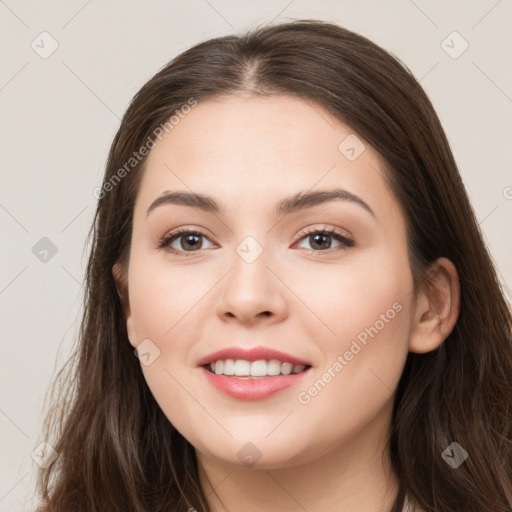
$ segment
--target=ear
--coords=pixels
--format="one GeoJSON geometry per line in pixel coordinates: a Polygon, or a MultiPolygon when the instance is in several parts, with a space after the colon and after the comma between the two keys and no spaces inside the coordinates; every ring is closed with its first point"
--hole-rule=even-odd
{"type": "Polygon", "coordinates": [[[416,353],[426,353],[436,349],[443,343],[453,329],[459,316],[460,304],[460,288],[457,270],[451,261],[446,258],[439,258],[429,267],[428,271],[430,278],[418,292],[409,345],[409,351],[416,353]]]}
{"type": "Polygon", "coordinates": [[[112,268],[112,272],[116,285],[117,291],[119,295],[123,308],[126,324],[128,336],[130,343],[133,347],[136,347],[136,334],[133,322],[129,300],[126,271],[120,263],[115,263],[112,268]]]}

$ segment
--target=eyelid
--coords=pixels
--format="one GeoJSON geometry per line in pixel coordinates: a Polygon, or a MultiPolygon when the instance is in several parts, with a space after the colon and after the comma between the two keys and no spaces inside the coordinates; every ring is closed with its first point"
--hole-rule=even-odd
{"type": "Polygon", "coordinates": [[[341,228],[335,227],[328,225],[324,224],[324,225],[320,227],[317,225],[309,226],[301,230],[297,235],[296,241],[298,241],[307,235],[315,233],[320,232],[334,233],[347,240],[353,242],[352,236],[348,231],[341,228]]]}

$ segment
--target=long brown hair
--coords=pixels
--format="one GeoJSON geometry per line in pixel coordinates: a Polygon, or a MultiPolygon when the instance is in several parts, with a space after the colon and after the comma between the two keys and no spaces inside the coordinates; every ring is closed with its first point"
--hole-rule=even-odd
{"type": "Polygon", "coordinates": [[[406,495],[426,512],[512,511],[512,317],[441,124],[426,94],[406,67],[390,54],[364,37],[338,26],[314,19],[256,27],[244,34],[221,37],[202,42],[176,57],[143,86],[130,103],[111,147],[90,238],[91,250],[87,270],[83,316],[76,353],[58,375],[54,396],[55,403],[46,420],[44,437],[60,455],[39,477],[39,489],[43,499],[40,512],[110,512],[209,511],[200,483],[194,448],[169,422],[152,396],[128,340],[122,305],[111,270],[116,261],[126,265],[130,249],[133,209],[145,158],[126,166],[131,157],[191,100],[200,102],[218,95],[241,92],[256,95],[292,95],[330,111],[380,152],[386,164],[386,176],[405,214],[411,267],[416,287],[423,285],[428,265],[440,256],[450,259],[458,269],[461,291],[461,310],[455,328],[439,348],[426,354],[409,354],[397,389],[389,442],[392,463],[401,487],[391,512],[400,512],[406,495]],[[453,442],[459,443],[470,456],[456,470],[446,463],[441,454],[453,442]]]}

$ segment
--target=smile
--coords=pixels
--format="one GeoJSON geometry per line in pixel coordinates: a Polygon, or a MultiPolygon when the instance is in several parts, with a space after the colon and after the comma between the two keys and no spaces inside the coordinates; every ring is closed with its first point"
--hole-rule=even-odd
{"type": "Polygon", "coordinates": [[[295,365],[291,363],[281,361],[276,359],[268,360],[263,360],[250,361],[242,359],[228,359],[224,360],[219,360],[204,366],[213,373],[220,375],[232,376],[236,377],[255,378],[270,376],[287,375],[301,373],[309,365],[295,365]]]}

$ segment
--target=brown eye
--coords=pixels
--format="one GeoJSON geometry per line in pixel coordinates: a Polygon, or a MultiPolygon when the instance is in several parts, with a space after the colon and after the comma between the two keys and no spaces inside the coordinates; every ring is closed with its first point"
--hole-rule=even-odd
{"type": "Polygon", "coordinates": [[[332,235],[320,233],[316,233],[318,234],[309,235],[309,242],[314,249],[316,248],[322,250],[329,249],[332,244],[332,235]]]}
{"type": "Polygon", "coordinates": [[[181,235],[177,238],[181,243],[181,247],[186,250],[190,249],[195,250],[201,248],[202,243],[201,239],[201,235],[193,234],[184,234],[186,235],[181,235]]]}
{"type": "Polygon", "coordinates": [[[165,236],[158,245],[159,249],[164,249],[177,254],[195,252],[203,248],[203,240],[208,238],[203,234],[199,232],[188,230],[181,230],[179,231],[165,236]]]}
{"type": "MultiPolygon", "coordinates": [[[[306,240],[310,245],[309,252],[314,252],[316,253],[338,248],[339,249],[344,250],[354,245],[353,241],[349,239],[339,232],[335,230],[317,230],[319,229],[303,234],[300,240],[306,240]],[[338,242],[338,246],[333,248],[332,246],[333,240],[338,242]]],[[[309,249],[305,247],[305,249],[309,249]]]]}

